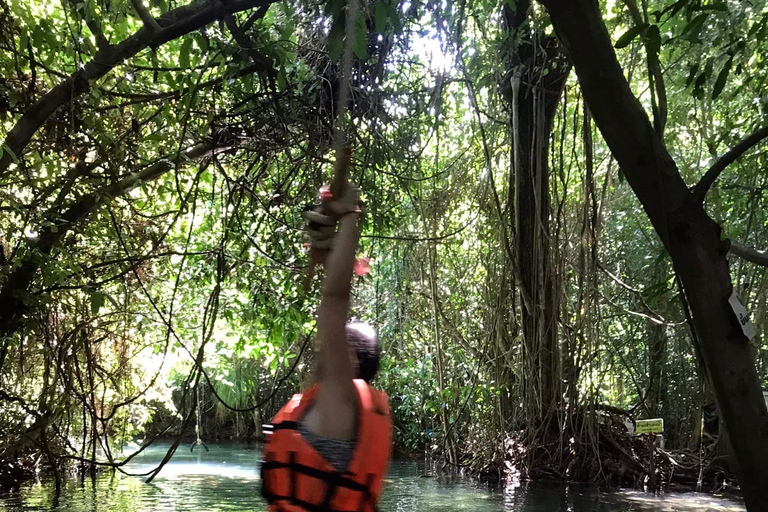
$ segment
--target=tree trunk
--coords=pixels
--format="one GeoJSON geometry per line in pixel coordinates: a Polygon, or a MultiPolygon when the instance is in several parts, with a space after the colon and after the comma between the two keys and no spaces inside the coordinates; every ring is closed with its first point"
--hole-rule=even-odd
{"type": "Polygon", "coordinates": [[[599,128],[672,259],[675,270],[681,279],[704,360],[714,388],[717,402],[739,465],[738,476],[749,511],[768,511],[768,416],[754,362],[753,351],[728,303],[732,288],[727,258],[727,245],[720,240],[721,228],[708,216],[700,202],[694,201],[673,160],[651,126],[646,112],[632,93],[614,52],[597,0],[541,0],[550,13],[557,35],[567,48],[579,78],[583,92],[599,128]]]}
{"type": "Polygon", "coordinates": [[[515,235],[516,257],[519,270],[522,300],[522,316],[524,351],[524,399],[529,417],[540,423],[553,408],[560,393],[559,356],[557,341],[557,310],[553,297],[553,267],[550,254],[550,208],[548,154],[549,142],[559,101],[570,69],[557,39],[531,30],[527,22],[527,13],[530,2],[520,0],[513,11],[509,6],[505,7],[505,21],[511,32],[511,38],[519,41],[516,50],[509,58],[510,67],[503,88],[510,109],[511,143],[510,197],[515,235]]]}

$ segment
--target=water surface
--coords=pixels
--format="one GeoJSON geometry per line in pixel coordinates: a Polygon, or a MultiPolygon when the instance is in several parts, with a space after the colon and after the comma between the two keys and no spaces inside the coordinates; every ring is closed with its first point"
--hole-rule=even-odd
{"type": "MultiPolygon", "coordinates": [[[[181,448],[152,484],[145,484],[141,478],[117,474],[102,474],[94,481],[69,480],[58,497],[51,483],[28,483],[12,494],[0,494],[0,512],[40,511],[105,512],[193,511],[198,512],[259,512],[267,510],[259,494],[258,459],[260,454],[251,447],[240,445],[212,445],[208,454],[198,446],[191,454],[188,447],[181,448]]],[[[699,494],[667,494],[659,496],[635,491],[603,492],[584,486],[546,485],[508,486],[502,489],[492,489],[470,480],[452,476],[423,477],[426,469],[422,463],[411,461],[394,461],[379,506],[380,512],[521,512],[714,511],[718,512],[745,511],[743,505],[736,501],[699,494]]],[[[155,467],[167,450],[168,445],[156,445],[141,454],[130,464],[129,471],[142,474],[155,467]]]]}

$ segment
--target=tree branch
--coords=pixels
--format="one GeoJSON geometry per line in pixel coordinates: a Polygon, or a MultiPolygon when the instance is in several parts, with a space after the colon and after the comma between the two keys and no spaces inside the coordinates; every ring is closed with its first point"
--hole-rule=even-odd
{"type": "Polygon", "coordinates": [[[154,180],[187,161],[222,152],[229,148],[218,144],[207,142],[193,147],[184,152],[175,160],[163,159],[141,169],[117,182],[80,197],[63,213],[57,208],[46,213],[38,231],[39,235],[37,239],[29,242],[28,249],[9,275],[0,289],[0,338],[12,334],[18,328],[20,317],[28,310],[24,299],[29,293],[29,288],[45,258],[68,232],[100,206],[109,203],[115,198],[123,195],[144,183],[154,180]]]}
{"type": "Polygon", "coordinates": [[[270,59],[259,52],[254,46],[251,40],[248,36],[237,24],[235,18],[231,15],[229,15],[224,18],[225,24],[237,43],[240,45],[254,64],[261,67],[266,70],[272,70],[274,66],[270,59]]]}
{"type": "Polygon", "coordinates": [[[161,29],[160,25],[157,22],[152,16],[149,11],[144,4],[142,0],[131,0],[134,9],[140,18],[148,29],[153,32],[159,32],[161,29]]]}
{"type": "MultiPolygon", "coordinates": [[[[647,40],[643,43],[646,50],[650,86],[652,91],[655,91],[658,96],[658,104],[652,96],[652,107],[654,118],[654,128],[663,142],[663,134],[666,123],[668,110],[666,89],[658,55],[650,46],[647,40]]],[[[635,0],[623,0],[628,9],[635,25],[640,25],[645,22],[635,0]]]]}
{"type": "Polygon", "coordinates": [[[158,23],[164,27],[157,32],[146,26],[118,44],[100,49],[84,67],[71,75],[52,89],[36,103],[29,108],[10,131],[2,145],[4,151],[0,159],[0,178],[6,175],[9,166],[13,161],[22,157],[25,150],[35,133],[58,108],[88,91],[91,82],[104,76],[116,66],[147,48],[159,46],[179,37],[199,29],[208,24],[240,11],[271,4],[276,0],[232,0],[228,2],[210,1],[196,2],[173,10],[160,17],[158,23]]]}
{"type": "Polygon", "coordinates": [[[263,18],[266,14],[269,6],[265,5],[256,10],[245,22],[240,28],[246,33],[253,25],[257,21],[263,18]]]}
{"type": "Polygon", "coordinates": [[[768,137],[768,125],[756,130],[746,137],[725,154],[712,165],[701,179],[693,188],[690,195],[690,198],[693,204],[698,204],[703,203],[707,193],[718,177],[725,169],[729,165],[753,147],[768,137]]]}
{"type": "Polygon", "coordinates": [[[666,323],[666,320],[659,314],[651,308],[645,300],[641,291],[632,287],[625,283],[618,277],[609,271],[598,261],[597,265],[600,270],[606,274],[621,287],[637,296],[642,305],[654,318],[648,316],[648,318],[657,323],[661,324],[666,323]]]}
{"type": "Polygon", "coordinates": [[[730,252],[748,261],[764,267],[768,267],[768,251],[757,250],[739,242],[734,240],[730,240],[729,252],[730,252]]]}
{"type": "Polygon", "coordinates": [[[109,51],[111,44],[102,31],[100,23],[96,20],[94,16],[90,16],[87,10],[88,8],[87,4],[81,4],[79,7],[77,0],[70,0],[70,3],[75,14],[80,16],[96,39],[97,47],[100,51],[109,51]]]}
{"type": "Polygon", "coordinates": [[[232,76],[223,75],[199,84],[171,91],[154,93],[140,94],[128,94],[111,91],[103,91],[103,94],[120,98],[125,98],[129,100],[118,104],[111,104],[92,109],[98,111],[118,110],[130,105],[142,103],[147,103],[162,100],[179,99],[193,90],[203,90],[222,83],[226,80],[231,79],[238,79],[266,69],[260,64],[253,64],[239,70],[236,75],[232,76]]]}

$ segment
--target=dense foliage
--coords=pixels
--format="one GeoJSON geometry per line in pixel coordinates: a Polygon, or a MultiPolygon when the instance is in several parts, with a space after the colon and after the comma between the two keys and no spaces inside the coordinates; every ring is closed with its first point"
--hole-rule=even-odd
{"type": "MultiPolygon", "coordinates": [[[[343,45],[344,1],[221,2],[242,7],[198,12],[200,25],[179,29],[193,13],[177,1],[151,0],[144,15],[128,0],[3,1],[0,17],[0,127],[4,140],[0,170],[0,281],[4,300],[0,330],[0,461],[44,457],[54,467],[68,460],[120,462],[122,445],[159,434],[191,436],[197,424],[203,439],[258,436],[261,424],[309,378],[317,291],[302,293],[306,261],[300,211],[331,174],[334,113],[338,110],[339,58],[343,45]],[[24,116],[49,99],[73,75],[75,84],[49,117],[24,116]],[[40,123],[22,153],[13,150],[14,126],[40,123]],[[122,58],[106,62],[118,47],[122,58]]],[[[549,197],[544,253],[537,255],[550,277],[552,304],[545,330],[554,331],[556,354],[544,375],[525,337],[518,231],[520,184],[514,147],[516,107],[509,92],[527,45],[545,47],[553,31],[543,7],[525,2],[428,2],[364,1],[356,32],[350,120],[355,162],[353,180],[363,188],[367,209],[361,254],[371,258],[373,272],[355,283],[353,316],[376,324],[384,352],[378,384],[391,395],[398,445],[411,449],[426,448],[452,462],[482,469],[521,459],[532,474],[538,429],[560,432],[550,476],[601,479],[612,469],[594,469],[603,425],[621,425],[617,418],[664,417],[667,445],[709,454],[723,448],[704,444],[701,416],[714,399],[681,303],[680,288],[668,256],[591,119],[574,72],[554,59],[534,59],[524,77],[564,73],[565,83],[555,97],[543,193],[549,197]],[[542,403],[536,386],[554,390],[552,403],[542,403]],[[529,35],[510,25],[523,14],[529,35]]],[[[608,0],[601,6],[625,73],[690,185],[744,136],[768,123],[768,4],[762,1],[608,0]]],[[[768,242],[765,144],[749,151],[725,171],[708,195],[707,210],[723,227],[723,236],[759,250],[768,242]]],[[[768,387],[768,290],[764,253],[751,251],[751,262],[731,254],[733,281],[759,332],[754,339],[759,374],[768,387]]]]}

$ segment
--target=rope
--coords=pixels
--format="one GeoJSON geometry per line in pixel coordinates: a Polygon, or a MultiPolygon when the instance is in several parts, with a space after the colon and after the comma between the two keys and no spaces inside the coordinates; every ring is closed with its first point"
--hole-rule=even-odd
{"type": "MultiPolygon", "coordinates": [[[[341,72],[339,79],[340,86],[338,107],[335,120],[334,129],[334,149],[336,153],[337,163],[341,158],[342,152],[346,145],[346,137],[349,125],[351,125],[351,117],[349,123],[345,123],[351,88],[351,77],[353,54],[353,48],[355,36],[357,20],[360,6],[359,0],[349,0],[347,6],[345,33],[344,50],[342,55],[341,72]]],[[[338,172],[338,165],[335,171],[338,172]]]]}
{"type": "MultiPolygon", "coordinates": [[[[359,0],[349,0],[347,6],[344,47],[341,64],[341,73],[339,77],[340,88],[339,92],[338,105],[334,122],[334,141],[335,161],[333,175],[330,186],[331,195],[338,198],[343,196],[347,182],[351,158],[351,150],[347,144],[347,132],[352,122],[351,115],[348,123],[346,118],[351,88],[351,77],[353,54],[353,47],[360,4],[359,0]]],[[[309,293],[314,275],[316,263],[314,255],[310,252],[309,264],[303,286],[305,293],[309,293]]]]}

